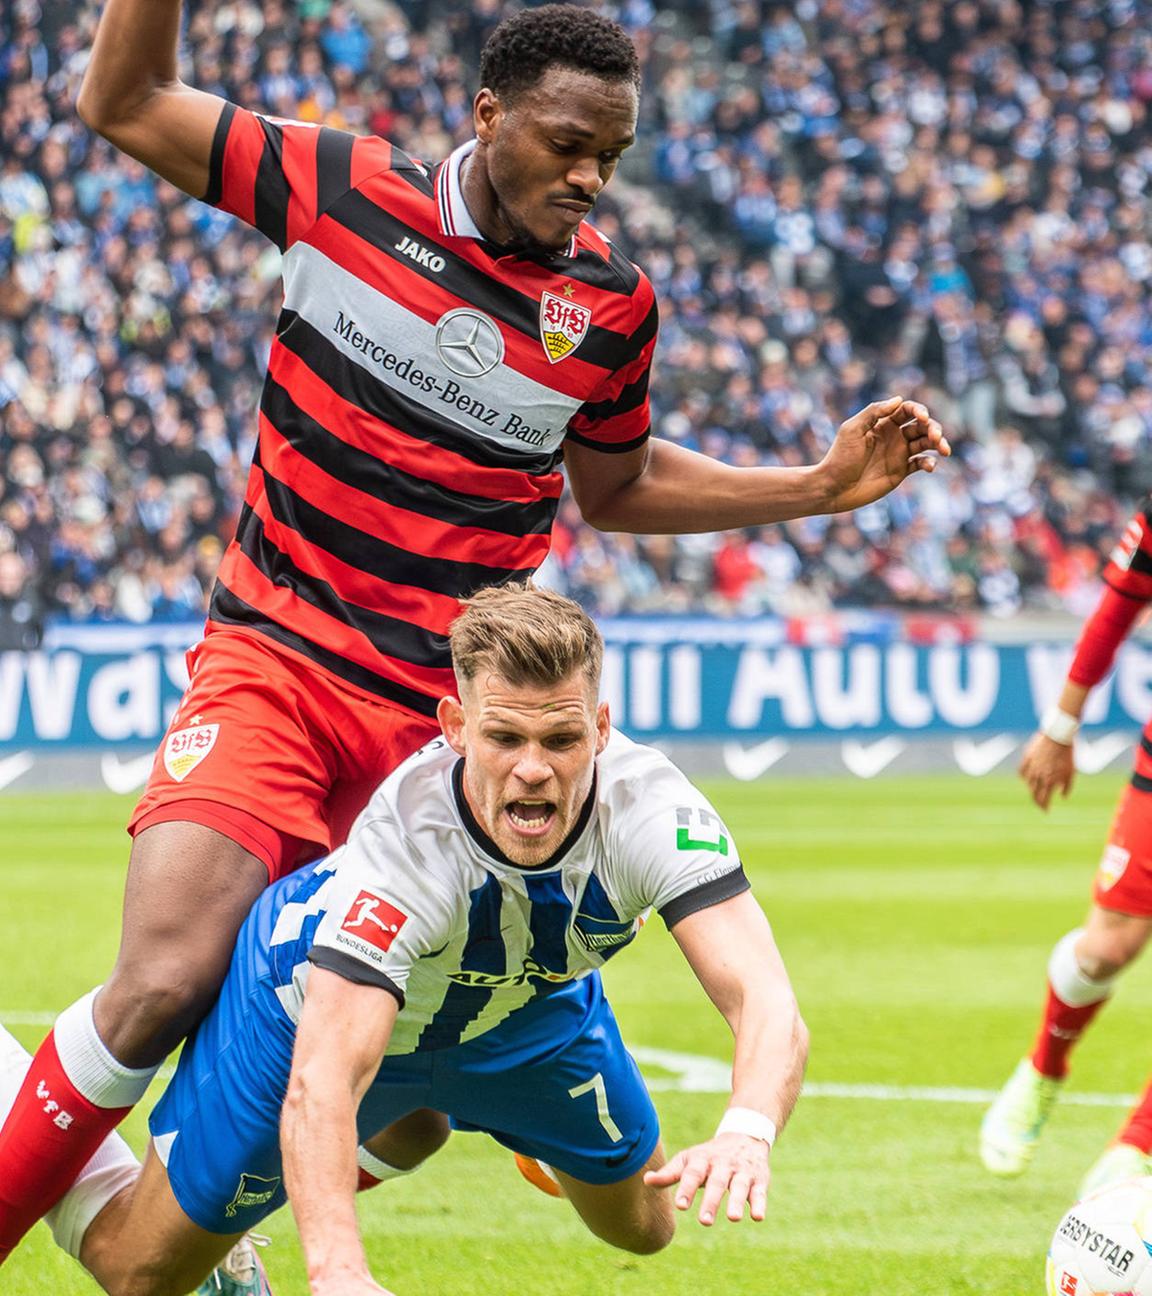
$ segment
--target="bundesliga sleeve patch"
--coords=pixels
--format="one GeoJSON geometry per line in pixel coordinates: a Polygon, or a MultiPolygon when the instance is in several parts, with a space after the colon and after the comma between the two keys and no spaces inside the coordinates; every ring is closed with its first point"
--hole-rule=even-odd
{"type": "Polygon", "coordinates": [[[361,890],[341,925],[341,931],[383,952],[387,952],[402,927],[408,920],[408,916],[391,904],[367,890],[361,890]]]}

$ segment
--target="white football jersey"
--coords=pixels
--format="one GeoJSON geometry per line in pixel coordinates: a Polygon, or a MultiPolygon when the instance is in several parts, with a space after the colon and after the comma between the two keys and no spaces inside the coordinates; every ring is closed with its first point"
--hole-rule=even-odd
{"type": "Polygon", "coordinates": [[[446,1047],[477,1038],[529,1003],[591,973],[633,939],[647,910],[657,910],[668,925],[749,888],[730,833],[705,798],[666,757],[615,732],[597,762],[596,781],[577,823],[554,857],[537,868],[518,867],[479,829],[461,790],[463,762],[441,738],[408,759],[382,783],[356,822],[348,842],[277,915],[269,953],[283,972],[276,992],[290,1016],[298,1021],[308,962],[392,992],[403,1004],[387,1051],[393,1055],[446,1047]]]}

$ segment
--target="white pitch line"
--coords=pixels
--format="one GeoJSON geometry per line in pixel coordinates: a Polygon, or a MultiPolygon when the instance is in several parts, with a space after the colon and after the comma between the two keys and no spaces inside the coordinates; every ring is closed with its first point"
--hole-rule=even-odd
{"type": "MultiPolygon", "coordinates": [[[[638,1063],[658,1068],[673,1074],[646,1077],[647,1087],[654,1092],[709,1093],[731,1093],[731,1066],[716,1058],[646,1047],[637,1047],[630,1050],[638,1063]]],[[[956,1087],[922,1086],[903,1086],[860,1083],[813,1082],[804,1084],[803,1097],[878,1102],[923,1102],[941,1104],[987,1105],[997,1097],[999,1090],[956,1087]]],[[[1133,1106],[1139,1095],[1071,1092],[1060,1096],[1060,1104],[1066,1106],[1124,1108],[1133,1106]]],[[[0,1024],[8,1026],[50,1026],[55,1020],[56,1014],[45,1012],[7,1012],[0,1009],[0,1024]]]]}
{"type": "MultiPolygon", "coordinates": [[[[651,1091],[694,1093],[731,1093],[730,1066],[714,1058],[639,1046],[630,1050],[641,1066],[657,1067],[671,1075],[645,1077],[651,1091]]],[[[807,1098],[825,1098],[880,1102],[918,1102],[987,1105],[995,1099],[999,1091],[972,1088],[823,1082],[811,1082],[804,1085],[803,1096],[807,1098]]],[[[1137,1099],[1137,1095],[1072,1092],[1061,1096],[1062,1105],[1117,1108],[1130,1107],[1137,1099]]]]}

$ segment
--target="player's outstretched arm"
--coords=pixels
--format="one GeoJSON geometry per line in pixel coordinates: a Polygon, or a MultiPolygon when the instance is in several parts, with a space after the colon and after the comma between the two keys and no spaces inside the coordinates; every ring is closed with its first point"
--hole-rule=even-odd
{"type": "Polygon", "coordinates": [[[381,988],[353,983],[326,969],[313,966],[305,996],[282,1117],[281,1135],[285,1180],[305,1254],[312,1296],[374,1296],[387,1292],[371,1278],[355,1215],[357,1127],[356,1117],[360,1102],[378,1070],[400,1007],[395,997],[381,988]]]}
{"type": "Polygon", "coordinates": [[[1018,769],[1036,805],[1044,811],[1048,810],[1053,796],[1057,791],[1065,797],[1070,793],[1075,775],[1074,738],[1090,689],[1068,680],[1065,684],[1056,707],[1045,716],[1041,727],[1032,737],[1026,747],[1018,769]]]}
{"type": "Polygon", "coordinates": [[[708,532],[769,524],[811,515],[845,512],[882,498],[916,470],[933,471],[938,457],[952,453],[940,426],[923,405],[896,396],[869,406],[841,424],[832,447],[819,464],[800,468],[734,467],[656,438],[637,451],[610,455],[569,442],[565,450],[565,464],[572,490],[586,520],[600,530],[652,534],[708,532]]]}
{"type": "Polygon", "coordinates": [[[675,1203],[678,1209],[689,1210],[698,1190],[704,1189],[698,1220],[711,1226],[727,1193],[727,1217],[734,1222],[742,1219],[746,1205],[754,1221],[765,1218],[771,1141],[789,1117],[800,1093],[809,1038],[768,923],[751,892],[747,892],[682,919],[671,929],[692,968],[734,1033],[733,1091],[728,1110],[714,1138],[674,1155],[664,1167],[645,1176],[646,1183],[658,1187],[676,1184],[675,1203]]]}
{"type": "Polygon", "coordinates": [[[1074,743],[1088,695],[1112,667],[1117,651],[1152,599],[1152,580],[1149,575],[1152,540],[1147,509],[1131,520],[1105,569],[1105,584],[1096,606],[1083,625],[1060,697],[1042,718],[1041,725],[1027,745],[1019,770],[1036,805],[1046,812],[1056,791],[1067,797],[1075,775],[1074,743]]]}
{"type": "Polygon", "coordinates": [[[195,198],[203,197],[208,191],[213,138],[226,101],[187,86],[178,79],[177,62],[181,0],[107,0],[76,106],[84,122],[119,148],[195,198]]]}

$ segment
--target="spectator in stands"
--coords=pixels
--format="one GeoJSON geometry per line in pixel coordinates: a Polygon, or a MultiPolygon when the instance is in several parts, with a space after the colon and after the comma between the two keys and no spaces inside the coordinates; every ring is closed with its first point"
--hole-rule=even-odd
{"type": "MultiPolygon", "coordinates": [[[[652,407],[656,432],[738,462],[794,462],[819,450],[842,412],[891,387],[952,401],[954,429],[969,441],[944,474],[916,481],[897,506],[746,542],[753,567],[735,602],[712,586],[742,542],[727,538],[588,540],[577,518],[554,563],[555,576],[600,611],[805,606],[908,602],[899,535],[927,526],[948,557],[913,575],[914,597],[995,606],[1074,606],[1092,589],[1101,555],[1082,518],[1096,505],[1103,531],[1114,532],[1152,479],[1152,252],[1149,248],[1149,0],[1093,8],[929,0],[910,9],[882,0],[783,5],[771,0],[634,0],[613,7],[647,53],[641,143],[596,221],[652,274],[663,310],[652,407]],[[1036,515],[1049,526],[1059,549],[1018,523],[1036,515]],[[986,526],[1007,519],[989,543],[986,526]]],[[[231,219],[176,192],[84,130],[73,108],[98,5],[91,0],[63,9],[26,0],[0,9],[0,547],[20,555],[26,584],[49,619],[198,615],[219,542],[240,509],[279,256],[231,219]]],[[[188,0],[188,44],[198,83],[249,106],[319,123],[379,132],[435,162],[469,129],[467,68],[506,7],[504,0],[375,6],[360,0],[188,0]]]]}

